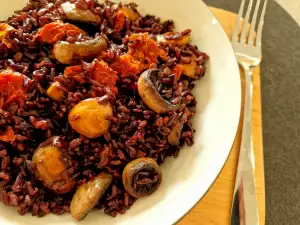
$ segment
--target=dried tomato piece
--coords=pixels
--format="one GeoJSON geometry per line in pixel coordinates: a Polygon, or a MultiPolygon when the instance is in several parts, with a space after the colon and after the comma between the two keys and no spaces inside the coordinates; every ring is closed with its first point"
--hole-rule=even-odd
{"type": "Polygon", "coordinates": [[[49,23],[39,30],[37,34],[41,41],[49,43],[54,43],[64,38],[64,33],[62,28],[63,26],[63,22],[59,21],[56,22],[50,23],[49,23]]]}
{"type": "Polygon", "coordinates": [[[182,75],[184,71],[184,69],[183,65],[176,65],[172,70],[172,71],[175,75],[177,80],[179,80],[182,75]]]}
{"type": "MultiPolygon", "coordinates": [[[[95,59],[93,62],[94,66],[93,65],[93,69],[91,72],[91,78],[99,83],[109,87],[115,92],[117,92],[116,86],[117,76],[117,72],[110,68],[106,62],[95,59]]],[[[84,70],[81,65],[77,65],[73,66],[66,67],[66,68],[63,75],[67,78],[71,78],[76,80],[80,82],[80,78],[81,80],[83,79],[81,75],[84,71],[84,70]]]]}
{"type": "Polygon", "coordinates": [[[119,32],[124,28],[125,22],[125,15],[124,11],[120,9],[121,10],[118,10],[115,14],[115,20],[114,29],[118,32],[119,32]]]}
{"type": "Polygon", "coordinates": [[[149,34],[147,33],[140,33],[138,34],[134,34],[130,36],[129,40],[131,43],[129,46],[129,50],[128,54],[132,55],[135,59],[145,63],[148,64],[154,63],[158,61],[158,57],[165,58],[166,54],[164,50],[160,48],[157,42],[150,38],[149,34]]]}
{"type": "Polygon", "coordinates": [[[47,43],[53,44],[64,39],[66,36],[71,37],[76,37],[81,34],[85,36],[86,34],[87,33],[76,26],[68,23],[64,23],[61,21],[56,21],[46,25],[38,31],[37,35],[40,40],[47,43]]]}
{"type": "Polygon", "coordinates": [[[112,89],[115,93],[117,90],[115,86],[116,86],[117,76],[117,72],[110,68],[107,63],[103,61],[95,60],[95,64],[94,69],[93,69],[91,78],[101,84],[106,85],[112,89]]]}
{"type": "Polygon", "coordinates": [[[0,23],[0,42],[2,42],[9,48],[11,48],[12,44],[11,46],[10,34],[15,31],[17,30],[13,27],[5,23],[0,23]]]}
{"type": "Polygon", "coordinates": [[[144,70],[148,69],[152,63],[156,63],[158,61],[158,57],[165,58],[166,54],[164,50],[160,48],[158,44],[152,39],[150,37],[148,33],[140,33],[131,35],[129,39],[131,42],[128,53],[119,57],[115,62],[110,65],[112,69],[118,72],[120,76],[125,77],[132,76],[136,76],[144,70]]]}
{"type": "Polygon", "coordinates": [[[5,102],[3,106],[3,108],[7,108],[8,106],[9,105],[14,102],[21,103],[23,104],[24,102],[25,95],[23,90],[17,90],[13,87],[9,90],[11,90],[15,89],[14,90],[10,96],[9,94],[9,96],[5,102]]]}
{"type": "Polygon", "coordinates": [[[81,34],[85,36],[86,34],[86,32],[74,25],[73,24],[65,23],[63,26],[63,28],[65,32],[70,31],[74,32],[76,35],[81,34]]]}
{"type": "Polygon", "coordinates": [[[135,76],[139,74],[144,70],[149,69],[151,64],[158,62],[158,58],[160,57],[164,59],[166,55],[165,51],[159,47],[158,43],[151,39],[148,33],[140,33],[131,35],[129,39],[131,42],[128,53],[119,57],[115,62],[110,65],[112,69],[118,72],[120,76],[125,77],[131,76],[135,76]]]}
{"type": "Polygon", "coordinates": [[[65,68],[64,72],[64,76],[67,78],[71,78],[76,75],[78,75],[78,74],[83,72],[83,69],[81,65],[76,65],[74,66],[70,66],[65,68]]]}
{"type": "Polygon", "coordinates": [[[139,62],[134,60],[132,56],[128,54],[126,54],[121,56],[115,61],[115,62],[110,65],[111,68],[119,73],[119,75],[123,77],[127,77],[133,75],[138,75],[143,70],[144,66],[139,62]]]}
{"type": "Polygon", "coordinates": [[[83,74],[84,70],[81,65],[76,65],[74,66],[70,66],[65,68],[64,72],[64,76],[67,78],[73,79],[80,83],[85,83],[86,81],[86,79],[84,75],[83,74]]]}
{"type": "Polygon", "coordinates": [[[0,72],[0,85],[11,83],[13,84],[16,89],[21,89],[23,87],[24,81],[24,75],[18,72],[14,72],[14,71],[10,69],[7,69],[0,72]]]}
{"type": "Polygon", "coordinates": [[[0,140],[6,142],[12,142],[16,139],[15,138],[14,132],[11,126],[7,126],[6,130],[4,131],[6,132],[0,133],[0,140]]]}
{"type": "Polygon", "coordinates": [[[14,102],[19,103],[19,104],[24,102],[25,94],[24,84],[24,80],[25,76],[21,73],[15,72],[9,69],[0,72],[0,108],[3,109],[7,108],[10,103],[14,102]]]}

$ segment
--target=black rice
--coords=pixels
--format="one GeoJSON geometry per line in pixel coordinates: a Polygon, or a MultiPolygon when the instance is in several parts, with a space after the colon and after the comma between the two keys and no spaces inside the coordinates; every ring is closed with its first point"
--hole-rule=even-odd
{"type": "MultiPolygon", "coordinates": [[[[166,59],[153,63],[149,68],[158,68],[162,71],[157,78],[157,88],[164,98],[175,104],[182,105],[178,111],[165,114],[158,114],[147,107],[140,98],[136,86],[137,78],[119,78],[117,85],[119,89],[117,94],[93,81],[88,79],[84,72],[76,77],[76,81],[64,78],[63,73],[65,66],[59,63],[51,57],[52,47],[35,39],[38,29],[51,22],[58,20],[66,21],[60,6],[66,0],[30,0],[27,6],[17,14],[5,21],[17,30],[12,34],[12,47],[8,48],[1,42],[0,47],[0,69],[10,68],[27,76],[29,80],[24,104],[10,107],[5,111],[0,109],[0,131],[12,126],[16,139],[11,143],[0,141],[0,160],[1,164],[0,179],[0,199],[5,205],[18,207],[18,211],[22,216],[29,211],[34,216],[43,216],[50,213],[60,215],[68,211],[73,192],[61,195],[55,194],[48,190],[34,176],[35,166],[32,162],[32,155],[38,145],[53,136],[60,136],[62,141],[57,144],[68,143],[62,150],[70,159],[70,168],[78,185],[88,181],[104,170],[114,176],[112,184],[95,208],[103,209],[106,214],[115,217],[118,213],[123,214],[137,200],[126,192],[123,186],[121,177],[124,166],[132,160],[141,157],[150,157],[162,164],[168,156],[176,157],[185,144],[192,145],[194,132],[190,121],[195,113],[196,101],[192,93],[193,79],[183,75],[178,80],[172,69],[179,63],[186,64],[191,64],[191,57],[195,55],[197,64],[196,73],[200,79],[205,73],[204,63],[208,60],[208,56],[198,50],[196,46],[186,45],[180,47],[170,44],[161,44],[167,54],[166,59]],[[96,139],[89,139],[80,135],[73,130],[68,123],[68,112],[80,101],[95,95],[102,96],[101,101],[113,103],[114,115],[108,118],[112,123],[108,134],[96,139]],[[179,146],[171,146],[168,142],[167,137],[175,123],[184,117],[186,118],[184,123],[179,146]],[[58,81],[61,85],[60,89],[66,93],[66,99],[61,102],[55,102],[46,95],[46,90],[53,81],[58,81]],[[78,88],[69,91],[74,82],[78,82],[78,88]]],[[[70,0],[79,9],[90,9],[101,18],[101,24],[91,26],[86,30],[89,34],[102,35],[110,41],[105,60],[109,62],[114,61],[128,50],[128,38],[132,33],[147,32],[151,35],[164,34],[168,32],[173,32],[174,26],[172,21],[163,22],[155,16],[147,15],[134,22],[126,20],[124,28],[120,31],[115,30],[113,17],[116,7],[109,1],[104,4],[99,4],[93,0],[70,0]]],[[[188,29],[182,32],[175,32],[170,36],[165,37],[169,40],[177,40],[192,31],[188,29]]],[[[89,62],[81,62],[86,71],[92,70],[93,64],[89,62]]],[[[136,10],[135,3],[128,6],[136,10]]],[[[72,42],[77,41],[71,39],[66,39],[72,42]]]]}

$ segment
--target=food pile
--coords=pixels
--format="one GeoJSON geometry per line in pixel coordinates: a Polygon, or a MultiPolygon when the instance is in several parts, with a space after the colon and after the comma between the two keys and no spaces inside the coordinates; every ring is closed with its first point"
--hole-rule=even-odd
{"type": "Polygon", "coordinates": [[[163,21],[152,15],[141,16],[137,10],[137,4],[117,4],[107,1],[104,5],[92,0],[31,0],[23,10],[0,24],[0,199],[4,205],[18,207],[18,211],[22,216],[28,212],[35,216],[43,216],[50,213],[61,214],[69,211],[76,220],[82,220],[92,208],[103,209],[106,214],[113,216],[124,213],[137,199],[151,194],[158,189],[162,179],[162,172],[159,165],[169,156],[176,157],[185,144],[192,146],[194,131],[191,120],[194,116],[197,102],[192,92],[194,81],[203,77],[208,56],[190,44],[191,29],[175,33],[173,21],[163,21]]]}

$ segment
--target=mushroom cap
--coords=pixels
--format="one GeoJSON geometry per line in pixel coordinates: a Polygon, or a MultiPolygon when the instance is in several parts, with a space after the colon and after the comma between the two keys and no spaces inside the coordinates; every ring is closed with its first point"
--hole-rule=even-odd
{"type": "Polygon", "coordinates": [[[156,191],[161,183],[162,179],[162,173],[161,169],[155,160],[147,157],[143,157],[134,160],[127,164],[123,171],[122,175],[122,179],[124,187],[129,194],[134,197],[138,198],[150,195],[156,191]],[[150,182],[146,182],[138,187],[136,183],[139,178],[138,176],[139,174],[145,176],[149,176],[145,178],[150,182]]]}
{"type": "Polygon", "coordinates": [[[177,110],[179,107],[179,105],[173,105],[162,97],[160,93],[158,91],[153,82],[153,78],[158,74],[159,70],[155,69],[149,69],[142,73],[138,81],[137,85],[139,94],[143,101],[149,108],[158,113],[166,113],[168,112],[177,110]]]}

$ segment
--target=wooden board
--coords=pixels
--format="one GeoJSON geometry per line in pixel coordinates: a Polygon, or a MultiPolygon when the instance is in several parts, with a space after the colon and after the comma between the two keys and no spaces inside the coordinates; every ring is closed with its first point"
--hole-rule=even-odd
{"type": "MultiPolygon", "coordinates": [[[[230,155],[225,165],[217,179],[209,191],[203,198],[182,220],[178,222],[178,225],[229,225],[230,223],[231,208],[234,185],[240,145],[242,126],[242,113],[237,135],[230,155]]],[[[252,123],[253,127],[253,142],[255,154],[256,171],[257,193],[259,207],[260,225],[265,225],[265,197],[264,174],[263,152],[262,141],[262,128],[261,107],[260,72],[258,67],[255,71],[253,79],[254,90],[253,97],[253,119],[252,123]]],[[[211,9],[218,19],[229,37],[231,38],[236,18],[236,14],[219,9],[211,8],[211,9]]],[[[244,85],[244,75],[241,69],[241,77],[242,85],[244,85]]]]}

